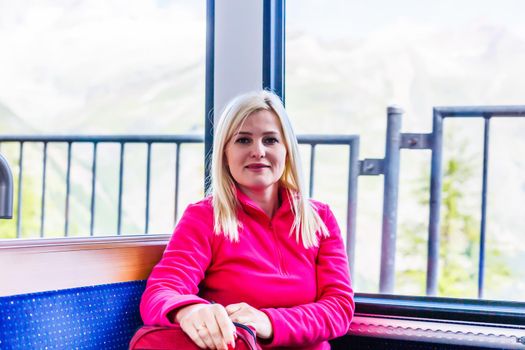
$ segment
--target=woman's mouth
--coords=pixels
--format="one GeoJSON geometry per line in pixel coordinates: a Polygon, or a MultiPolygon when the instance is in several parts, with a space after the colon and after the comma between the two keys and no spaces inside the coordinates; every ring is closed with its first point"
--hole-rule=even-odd
{"type": "Polygon", "coordinates": [[[247,169],[254,170],[259,170],[267,168],[270,168],[270,166],[266,164],[260,163],[254,163],[246,166],[247,169]]]}

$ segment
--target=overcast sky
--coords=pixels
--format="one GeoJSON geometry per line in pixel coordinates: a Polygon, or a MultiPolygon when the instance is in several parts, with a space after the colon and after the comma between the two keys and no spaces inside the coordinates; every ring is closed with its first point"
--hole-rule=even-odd
{"type": "Polygon", "coordinates": [[[399,0],[395,1],[381,0],[331,0],[327,1],[315,0],[287,0],[287,25],[290,30],[299,29],[313,35],[331,39],[346,37],[360,38],[393,22],[402,21],[414,22],[423,26],[434,27],[453,27],[478,23],[488,23],[499,26],[504,26],[525,35],[525,22],[522,17],[525,12],[525,1],[517,0],[431,0],[399,0]]]}

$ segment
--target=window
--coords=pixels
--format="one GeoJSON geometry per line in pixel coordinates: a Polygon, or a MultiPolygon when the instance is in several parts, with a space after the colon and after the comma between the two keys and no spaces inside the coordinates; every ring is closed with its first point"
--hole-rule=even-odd
{"type": "MultiPolygon", "coordinates": [[[[81,1],[60,3],[55,1],[0,3],[0,43],[3,53],[0,58],[0,132],[5,135],[35,134],[88,135],[203,134],[205,75],[206,14],[204,1],[168,0],[128,2],[116,1],[81,1]]],[[[20,144],[12,142],[2,142],[1,151],[10,162],[15,180],[14,220],[0,222],[2,238],[57,237],[67,235],[90,235],[90,225],[94,235],[116,235],[119,197],[119,142],[98,142],[95,196],[92,188],[94,143],[71,141],[70,188],[67,196],[67,171],[68,142],[47,142],[47,164],[44,178],[44,142],[24,142],[21,213],[23,218],[21,228],[17,227],[20,144]],[[45,192],[45,212],[41,209],[45,192]],[[93,205],[94,217],[89,214],[93,205]]],[[[151,147],[151,174],[156,180],[151,182],[149,232],[171,233],[174,219],[175,145],[153,143],[151,147]]],[[[124,161],[121,234],[145,233],[147,143],[125,144],[124,161]]],[[[202,184],[185,181],[190,174],[203,173],[203,150],[201,145],[183,144],[180,156],[185,165],[181,170],[179,192],[181,206],[202,196],[202,184]]]]}
{"type": "MultiPolygon", "coordinates": [[[[386,106],[394,104],[404,109],[402,132],[429,133],[432,127],[432,107],[437,106],[482,105],[523,105],[525,67],[521,63],[525,55],[525,26],[518,16],[525,8],[520,1],[487,2],[463,1],[422,2],[407,0],[398,2],[378,1],[366,2],[334,0],[329,4],[313,1],[287,1],[286,82],[287,107],[298,128],[298,133],[345,133],[361,135],[360,158],[382,158],[384,154],[386,126],[386,106]]],[[[483,149],[483,119],[455,119],[445,121],[443,172],[445,185],[442,192],[439,296],[477,298],[477,289],[483,149]]],[[[516,268],[525,258],[525,251],[519,243],[524,228],[519,209],[524,197],[523,169],[525,165],[518,155],[525,145],[522,137],[525,121],[517,118],[501,119],[493,120],[491,131],[488,195],[485,288],[485,298],[523,301],[523,269],[516,268]]],[[[395,294],[424,295],[427,252],[429,151],[402,150],[397,237],[395,294]]],[[[357,238],[354,281],[357,291],[376,293],[379,288],[383,179],[360,176],[359,183],[357,238]]],[[[345,192],[332,190],[338,177],[328,171],[316,180],[316,196],[334,203],[339,222],[345,222],[345,192]]],[[[319,156],[326,163],[334,162],[329,156],[319,156]]]]}

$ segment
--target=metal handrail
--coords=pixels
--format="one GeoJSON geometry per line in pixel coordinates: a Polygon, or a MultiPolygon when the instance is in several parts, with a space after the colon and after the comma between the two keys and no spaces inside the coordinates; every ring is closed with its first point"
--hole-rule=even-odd
{"type": "Polygon", "coordinates": [[[490,122],[491,118],[525,117],[525,106],[462,106],[458,107],[434,107],[433,128],[431,143],[432,149],[431,172],[429,227],[428,255],[427,278],[427,295],[437,295],[438,277],[439,243],[440,208],[442,183],[443,129],[443,122],[445,118],[484,118],[483,157],[480,234],[480,247],[478,269],[478,298],[483,299],[485,262],[485,240],[487,199],[490,134],[490,122]]]}
{"type": "Polygon", "coordinates": [[[120,145],[118,211],[117,236],[122,234],[122,206],[124,161],[125,145],[129,143],[144,143],[148,147],[147,170],[147,178],[145,219],[145,233],[149,233],[149,204],[150,182],[151,152],[151,145],[158,143],[167,143],[176,145],[176,159],[175,178],[176,186],[174,216],[176,220],[178,213],[178,185],[180,168],[179,162],[181,144],[202,143],[204,138],[200,135],[0,135],[0,143],[19,143],[19,167],[17,196],[18,200],[17,207],[17,223],[16,236],[20,239],[22,228],[22,202],[24,145],[30,143],[43,143],[43,163],[42,186],[41,204],[40,237],[44,237],[46,198],[46,185],[48,144],[67,143],[66,188],[64,231],[65,238],[69,235],[69,208],[71,177],[72,147],[73,143],[89,143],[93,145],[93,155],[91,169],[92,175],[90,213],[90,236],[94,236],[94,216],[96,204],[97,156],[98,143],[116,143],[120,145]]]}
{"type": "Polygon", "coordinates": [[[435,107],[433,113],[433,124],[432,133],[401,133],[401,122],[403,111],[395,107],[388,107],[387,133],[385,159],[366,159],[362,161],[361,175],[372,175],[385,174],[381,264],[380,292],[384,294],[392,294],[394,289],[395,265],[395,245],[397,225],[397,195],[400,164],[399,153],[400,149],[422,149],[431,150],[430,206],[429,215],[427,269],[426,295],[431,296],[437,295],[438,280],[440,226],[440,214],[442,183],[443,131],[443,122],[445,118],[483,118],[484,122],[481,220],[480,225],[480,252],[478,270],[478,298],[483,298],[485,253],[485,241],[489,152],[490,119],[501,117],[525,117],[525,106],[464,106],[460,107],[435,107]]]}
{"type": "MultiPolygon", "coordinates": [[[[380,293],[389,294],[393,292],[395,279],[395,244],[397,232],[397,212],[400,158],[400,149],[422,149],[431,150],[430,207],[429,213],[427,275],[426,295],[433,296],[437,294],[439,252],[440,212],[442,181],[443,131],[443,119],[448,118],[484,118],[483,176],[480,233],[480,248],[478,284],[478,297],[483,298],[485,253],[485,241],[489,152],[490,119],[500,117],[525,117],[525,106],[466,106],[462,107],[435,107],[432,133],[401,133],[401,124],[403,111],[396,107],[388,107],[387,112],[387,135],[384,159],[369,159],[359,160],[359,135],[298,135],[299,144],[310,145],[310,160],[309,195],[313,196],[315,185],[315,165],[316,145],[348,145],[350,150],[349,157],[346,228],[347,236],[347,252],[350,261],[354,261],[356,236],[357,184],[359,175],[384,175],[384,189],[380,289],[380,293]]],[[[72,144],[80,142],[93,143],[91,214],[90,234],[93,235],[93,219],[95,207],[96,163],[97,144],[102,143],[120,143],[119,184],[119,196],[117,234],[121,234],[122,199],[125,143],[147,143],[147,161],[145,229],[144,233],[148,233],[151,174],[151,145],[155,143],[172,143],[176,145],[175,194],[175,222],[177,219],[180,160],[180,147],[186,143],[203,143],[204,138],[200,135],[0,135],[0,143],[9,142],[16,142],[20,143],[18,194],[17,237],[21,237],[21,212],[23,173],[23,159],[24,143],[39,142],[44,143],[41,230],[41,238],[44,234],[47,144],[53,142],[68,143],[68,154],[66,184],[65,236],[68,236],[68,209],[72,144]]]]}
{"type": "MultiPolygon", "coordinates": [[[[183,144],[201,144],[204,140],[203,135],[0,135],[0,143],[16,143],[20,144],[19,153],[19,165],[17,196],[17,238],[21,238],[22,226],[23,222],[21,213],[22,203],[23,169],[24,145],[31,143],[43,143],[42,160],[43,171],[42,176],[41,211],[40,224],[40,237],[44,237],[46,198],[46,185],[48,154],[48,144],[67,143],[66,187],[64,231],[64,237],[69,236],[69,205],[71,186],[71,170],[73,151],[72,145],[76,143],[88,143],[93,145],[93,154],[91,166],[92,179],[91,184],[90,215],[90,236],[94,236],[94,216],[96,207],[97,157],[98,145],[104,143],[115,143],[120,144],[118,190],[117,226],[116,235],[122,235],[122,211],[123,179],[125,166],[124,157],[126,144],[135,143],[147,144],[145,211],[145,224],[144,233],[149,234],[149,210],[151,178],[151,159],[152,145],[157,143],[172,144],[176,145],[175,166],[174,222],[178,217],[178,208],[180,169],[180,149],[183,144]]],[[[349,146],[350,151],[349,155],[346,233],[347,231],[347,248],[349,256],[353,259],[355,250],[355,240],[357,193],[357,181],[359,173],[359,137],[355,135],[298,135],[298,143],[310,146],[310,163],[309,194],[313,196],[315,180],[315,163],[316,145],[336,145],[349,146]]]]}

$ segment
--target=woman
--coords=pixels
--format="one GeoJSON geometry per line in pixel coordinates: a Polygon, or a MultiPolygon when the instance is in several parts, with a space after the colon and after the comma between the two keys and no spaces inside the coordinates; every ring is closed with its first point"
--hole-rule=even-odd
{"type": "Polygon", "coordinates": [[[235,322],[248,325],[254,328],[262,348],[330,349],[327,340],[347,333],[354,309],[353,295],[348,272],[348,264],[340,231],[334,216],[327,205],[307,199],[300,165],[298,144],[282,102],[274,93],[261,91],[237,97],[227,106],[217,126],[212,163],[212,188],[210,196],[188,207],[179,222],[161,260],[151,273],[141,303],[141,314],[146,325],[168,325],[179,323],[184,332],[202,349],[228,349],[234,345],[235,322]]]}

